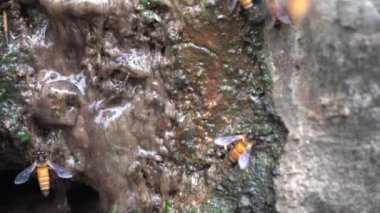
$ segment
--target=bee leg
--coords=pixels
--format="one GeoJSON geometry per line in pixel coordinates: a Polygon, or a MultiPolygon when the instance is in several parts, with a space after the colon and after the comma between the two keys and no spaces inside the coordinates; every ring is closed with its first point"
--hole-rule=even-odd
{"type": "Polygon", "coordinates": [[[267,29],[271,29],[275,27],[277,23],[277,20],[269,14],[266,14],[265,17],[265,24],[266,22],[265,28],[267,29]]]}
{"type": "Polygon", "coordinates": [[[263,149],[269,146],[269,144],[258,144],[260,145],[255,145],[254,149],[263,149]]]}

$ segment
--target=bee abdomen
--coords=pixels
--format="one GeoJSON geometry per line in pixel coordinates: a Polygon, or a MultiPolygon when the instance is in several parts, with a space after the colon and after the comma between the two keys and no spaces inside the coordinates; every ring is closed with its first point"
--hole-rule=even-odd
{"type": "Polygon", "coordinates": [[[239,0],[240,3],[244,9],[247,9],[253,6],[252,0],[239,0]]]}
{"type": "Polygon", "coordinates": [[[242,153],[243,153],[247,146],[247,143],[245,141],[241,141],[237,143],[236,143],[235,147],[233,149],[230,154],[230,159],[232,162],[236,162],[239,158],[242,153]]]}
{"type": "Polygon", "coordinates": [[[45,189],[47,190],[41,190],[42,193],[46,198],[49,194],[49,189],[45,189]]]}
{"type": "Polygon", "coordinates": [[[239,153],[237,149],[233,149],[230,154],[229,158],[232,162],[236,162],[238,159],[241,153],[239,153]]]}
{"type": "Polygon", "coordinates": [[[299,21],[306,16],[309,10],[310,6],[310,1],[308,0],[288,0],[287,7],[287,8],[290,18],[293,22],[297,22],[299,21]]]}
{"type": "Polygon", "coordinates": [[[38,167],[37,169],[37,173],[39,184],[41,190],[43,195],[46,196],[49,194],[50,185],[50,181],[48,167],[46,166],[42,166],[44,167],[38,167]]]}

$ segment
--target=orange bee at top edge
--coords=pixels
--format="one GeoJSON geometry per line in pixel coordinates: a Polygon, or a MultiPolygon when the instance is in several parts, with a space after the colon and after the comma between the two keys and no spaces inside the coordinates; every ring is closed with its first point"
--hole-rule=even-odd
{"type": "Polygon", "coordinates": [[[235,8],[236,8],[237,4],[238,1],[239,1],[241,6],[245,9],[248,9],[252,7],[253,5],[253,4],[252,0],[231,0],[227,0],[227,7],[229,12],[232,13],[235,8]]]}
{"type": "Polygon", "coordinates": [[[238,162],[240,168],[243,169],[247,168],[249,161],[251,150],[253,146],[257,144],[256,136],[252,133],[247,133],[249,134],[236,135],[232,135],[217,137],[214,141],[215,144],[222,146],[226,146],[232,143],[235,143],[235,145],[233,149],[232,149],[230,153],[229,158],[232,162],[238,162]]]}
{"type": "MultiPolygon", "coordinates": [[[[298,22],[302,20],[308,13],[310,9],[310,0],[263,0],[266,8],[268,11],[274,22],[279,22],[287,24],[293,24],[298,22]]],[[[227,6],[229,13],[232,13],[237,6],[238,2],[239,2],[241,6],[245,9],[250,9],[253,5],[253,0],[227,0],[227,6]]]]}
{"type": "Polygon", "coordinates": [[[3,26],[4,40],[6,47],[9,43],[9,34],[8,19],[7,14],[5,10],[3,10],[3,26]]]}
{"type": "Polygon", "coordinates": [[[14,181],[15,184],[21,184],[26,182],[29,178],[32,173],[35,169],[37,166],[37,175],[41,191],[44,196],[48,196],[50,188],[50,186],[49,167],[55,171],[60,178],[71,178],[72,174],[64,168],[48,160],[47,159],[46,153],[43,151],[37,151],[36,154],[35,158],[35,162],[30,166],[21,172],[17,175],[14,181]]]}
{"type": "Polygon", "coordinates": [[[300,21],[308,14],[310,7],[310,0],[267,0],[266,2],[269,13],[274,20],[275,21],[279,21],[286,24],[291,24],[296,23],[300,21]]]}

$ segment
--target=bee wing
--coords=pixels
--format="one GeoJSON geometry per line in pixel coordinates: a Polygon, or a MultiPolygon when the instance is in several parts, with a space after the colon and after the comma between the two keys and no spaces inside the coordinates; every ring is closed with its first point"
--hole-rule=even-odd
{"type": "Polygon", "coordinates": [[[229,13],[232,13],[236,7],[237,5],[238,0],[227,0],[227,6],[229,13]]]}
{"type": "Polygon", "coordinates": [[[51,168],[55,171],[60,178],[71,178],[72,176],[72,175],[69,171],[62,167],[50,161],[47,161],[47,163],[50,167],[51,168]]]}
{"type": "Polygon", "coordinates": [[[286,24],[290,24],[292,23],[290,18],[289,13],[287,9],[285,4],[284,3],[280,3],[278,6],[278,18],[281,22],[286,24]]]}
{"type": "Polygon", "coordinates": [[[238,162],[239,166],[241,169],[245,169],[248,165],[251,151],[252,147],[252,144],[250,144],[244,151],[240,156],[238,162]]]}
{"type": "Polygon", "coordinates": [[[217,137],[214,141],[215,144],[222,146],[226,146],[238,140],[243,139],[241,138],[245,136],[243,135],[231,135],[227,136],[223,136],[217,137]]]}
{"type": "Polygon", "coordinates": [[[35,161],[33,164],[21,172],[17,175],[14,181],[15,184],[21,184],[26,182],[29,178],[31,174],[35,169],[37,165],[37,164],[35,161]]]}
{"type": "Polygon", "coordinates": [[[277,20],[281,21],[281,22],[286,24],[290,24],[291,22],[286,6],[285,2],[280,0],[267,0],[269,1],[264,1],[266,2],[266,6],[268,10],[267,18],[270,24],[269,25],[271,28],[275,24],[277,20]]]}

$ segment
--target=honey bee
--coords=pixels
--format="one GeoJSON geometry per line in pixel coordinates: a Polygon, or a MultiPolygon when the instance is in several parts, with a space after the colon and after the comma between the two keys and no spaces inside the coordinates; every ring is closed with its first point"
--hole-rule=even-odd
{"type": "Polygon", "coordinates": [[[239,166],[241,169],[245,169],[248,165],[251,151],[252,147],[257,144],[257,141],[255,136],[252,132],[247,134],[237,135],[233,135],[217,137],[214,141],[215,144],[226,147],[228,145],[232,143],[236,143],[234,147],[231,151],[229,155],[229,159],[234,163],[238,161],[239,166]]]}
{"type": "Polygon", "coordinates": [[[237,4],[238,1],[239,1],[241,6],[245,9],[248,9],[252,7],[253,5],[252,0],[229,0],[227,2],[227,7],[229,12],[232,13],[235,8],[236,8],[237,4]]]}
{"type": "MultiPolygon", "coordinates": [[[[274,22],[279,22],[287,24],[293,24],[298,22],[306,16],[309,11],[310,5],[310,0],[263,0],[264,4],[269,14],[272,18],[274,22]]],[[[231,14],[236,7],[238,2],[240,2],[240,5],[245,9],[250,9],[253,5],[253,0],[227,0],[227,8],[231,14]]]]}
{"type": "Polygon", "coordinates": [[[3,10],[3,28],[4,38],[5,46],[8,46],[9,42],[9,36],[8,25],[8,21],[7,14],[5,10],[3,10]]]}
{"type": "Polygon", "coordinates": [[[49,168],[49,167],[55,171],[60,178],[71,178],[72,174],[64,168],[48,160],[47,161],[47,156],[45,152],[43,151],[37,151],[35,157],[35,162],[30,166],[21,172],[17,175],[14,181],[15,184],[21,184],[26,182],[29,178],[32,173],[35,169],[37,166],[37,175],[39,183],[40,188],[42,193],[45,197],[48,196],[50,187],[49,168]]]}
{"type": "Polygon", "coordinates": [[[267,6],[269,13],[274,20],[275,21],[279,21],[286,24],[291,24],[296,23],[303,19],[307,14],[309,10],[310,6],[310,0],[267,0],[267,6]]]}

